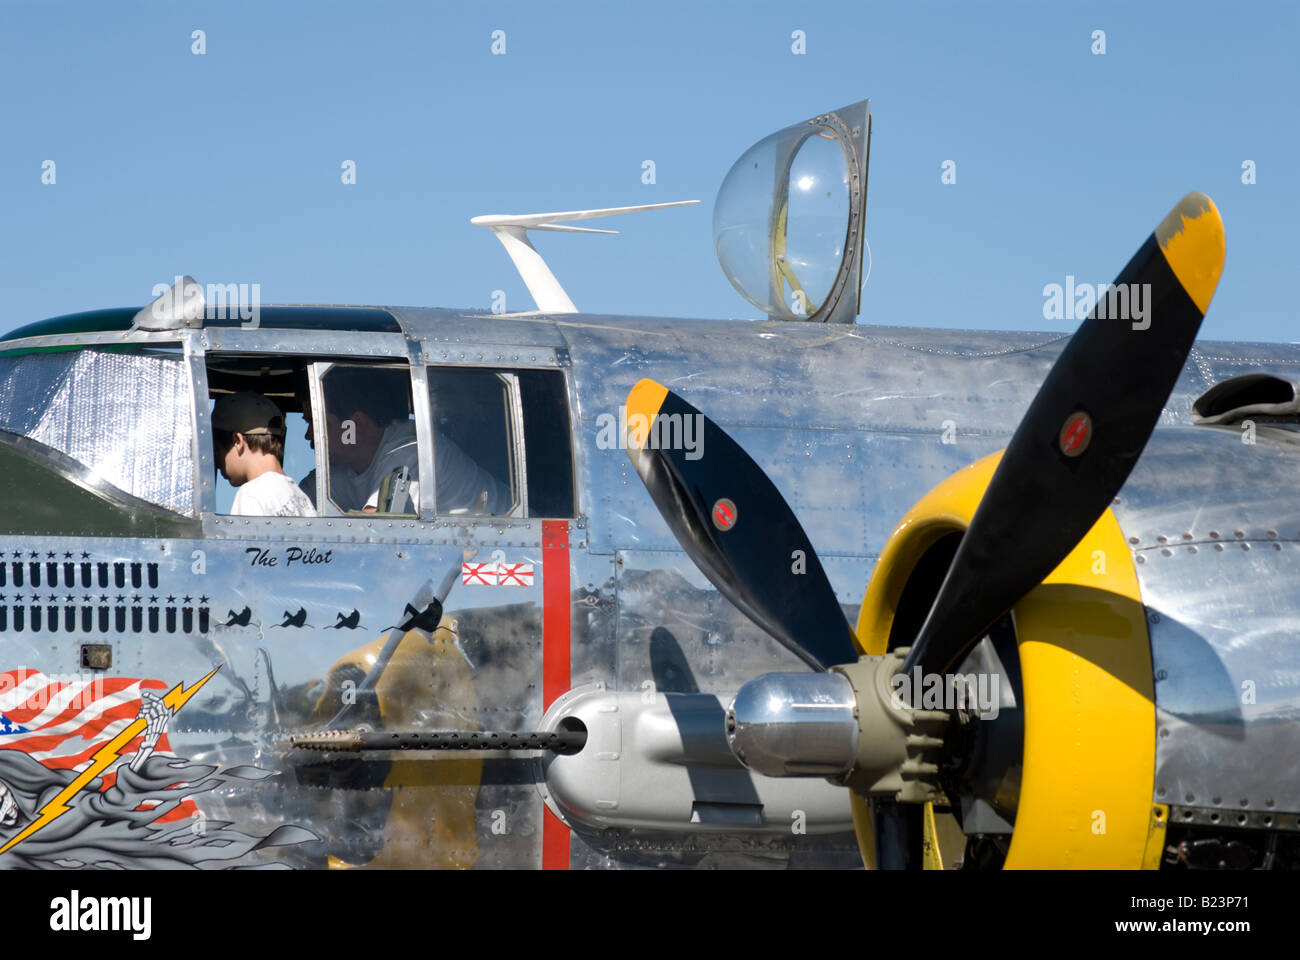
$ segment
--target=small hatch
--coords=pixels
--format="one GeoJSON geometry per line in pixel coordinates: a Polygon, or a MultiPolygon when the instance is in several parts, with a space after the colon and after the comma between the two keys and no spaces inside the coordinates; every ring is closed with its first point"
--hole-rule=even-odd
{"type": "Polygon", "coordinates": [[[1256,373],[1239,376],[1220,382],[1201,395],[1193,404],[1192,420],[1198,424],[1223,424],[1235,422],[1249,416],[1262,418],[1300,422],[1300,391],[1296,382],[1273,375],[1256,373]]]}

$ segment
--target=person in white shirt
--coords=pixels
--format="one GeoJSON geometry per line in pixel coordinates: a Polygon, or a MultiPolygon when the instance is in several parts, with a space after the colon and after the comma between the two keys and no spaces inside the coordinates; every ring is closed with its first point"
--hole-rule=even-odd
{"type": "MultiPolygon", "coordinates": [[[[409,419],[406,375],[386,376],[391,371],[360,368],[337,368],[325,377],[326,434],[330,461],[330,499],[342,510],[416,515],[419,511],[419,480],[418,449],[415,423],[409,419]]],[[[508,512],[512,502],[509,491],[442,432],[436,432],[434,442],[437,511],[441,515],[500,515],[508,512]]],[[[303,486],[316,494],[315,471],[303,480],[303,486]]],[[[309,420],[307,434],[314,447],[314,432],[309,420]]]]}
{"type": "Polygon", "coordinates": [[[285,433],[285,416],[274,402],[258,393],[241,392],[218,398],[211,415],[216,462],[223,476],[238,489],[231,510],[231,515],[254,516],[317,516],[311,502],[282,468],[285,433]]]}

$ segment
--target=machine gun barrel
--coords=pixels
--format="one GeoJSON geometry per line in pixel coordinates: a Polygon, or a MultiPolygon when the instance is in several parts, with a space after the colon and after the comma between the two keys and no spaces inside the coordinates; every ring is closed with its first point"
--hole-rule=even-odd
{"type": "Polygon", "coordinates": [[[291,745],[298,748],[342,752],[357,752],[369,750],[547,750],[561,754],[575,754],[585,746],[587,733],[585,729],[544,732],[448,731],[388,731],[374,732],[351,730],[330,730],[290,737],[291,745]]]}

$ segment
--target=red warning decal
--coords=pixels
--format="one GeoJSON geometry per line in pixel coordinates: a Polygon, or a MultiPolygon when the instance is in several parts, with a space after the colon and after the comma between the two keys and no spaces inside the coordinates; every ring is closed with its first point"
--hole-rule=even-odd
{"type": "Polygon", "coordinates": [[[1069,457],[1076,457],[1083,453],[1088,446],[1092,435],[1092,422],[1088,414],[1082,411],[1077,411],[1068,417],[1061,429],[1059,436],[1059,446],[1063,454],[1069,457]]]}
{"type": "Polygon", "coordinates": [[[737,519],[737,509],[733,501],[727,498],[721,498],[714,505],[712,511],[713,522],[719,530],[726,531],[734,527],[737,519]]]}

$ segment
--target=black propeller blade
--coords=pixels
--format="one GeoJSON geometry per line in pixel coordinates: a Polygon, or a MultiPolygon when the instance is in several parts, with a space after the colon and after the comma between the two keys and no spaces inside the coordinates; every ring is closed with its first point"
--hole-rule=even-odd
{"type": "Polygon", "coordinates": [[[1023,418],[1001,459],[902,669],[919,666],[936,673],[948,672],[1002,615],[1060,564],[1111,503],[1140,455],[1185,362],[1221,272],[1225,249],[1222,223],[1213,202],[1201,193],[1184,196],[1122,271],[1112,286],[1123,293],[1102,299],[1065,348],[1023,418]],[[1123,316],[1113,316],[1122,296],[1129,308],[1123,316]]]}
{"type": "Polygon", "coordinates": [[[687,402],[652,380],[641,380],[631,391],[626,404],[630,428],[626,451],[670,528],[690,557],[715,586],[750,619],[810,665],[821,670],[858,659],[852,632],[817,556],[791,508],[758,465],[724,431],[687,402]],[[688,417],[698,417],[700,445],[693,451],[671,442],[670,424],[686,425],[688,417]]]}

